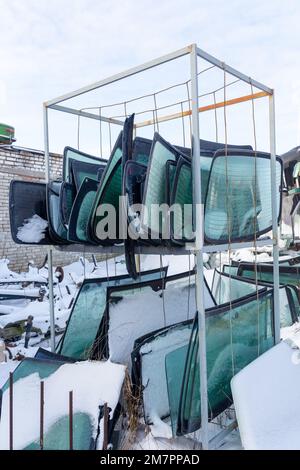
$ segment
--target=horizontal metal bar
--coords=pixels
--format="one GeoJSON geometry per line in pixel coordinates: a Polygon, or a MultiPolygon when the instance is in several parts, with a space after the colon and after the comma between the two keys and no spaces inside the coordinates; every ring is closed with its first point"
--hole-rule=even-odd
{"type": "Polygon", "coordinates": [[[270,88],[242,73],[230,66],[212,56],[201,49],[197,47],[197,55],[207,61],[219,68],[223,70],[245,82],[251,84],[255,87],[264,91],[270,95],[273,95],[273,90],[270,88]]]}
{"type": "Polygon", "coordinates": [[[81,95],[90,91],[100,88],[104,86],[115,82],[152,68],[159,65],[163,64],[191,53],[192,47],[191,45],[176,51],[147,62],[143,64],[129,69],[125,71],[111,76],[107,78],[84,87],[51,100],[45,102],[45,106],[48,107],[81,95]]]}
{"type": "Polygon", "coordinates": [[[105,122],[122,126],[123,127],[125,122],[117,120],[113,118],[108,118],[104,116],[98,115],[84,111],[78,110],[71,108],[59,105],[49,105],[48,108],[67,113],[76,115],[87,118],[105,122]]]}
{"type": "MultiPolygon", "coordinates": [[[[58,245],[54,248],[64,252],[106,254],[114,254],[119,255],[124,254],[124,245],[112,246],[97,246],[76,244],[64,245],[66,246],[58,245]]],[[[195,250],[194,244],[186,244],[185,246],[179,247],[146,246],[136,247],[136,254],[150,254],[181,255],[193,253],[195,250]]],[[[251,248],[254,246],[253,241],[245,242],[217,245],[204,245],[202,251],[206,253],[212,253],[244,248],[251,248]]],[[[272,239],[256,240],[256,246],[260,247],[265,246],[269,246],[273,244],[272,239]]]]}
{"type": "MultiPolygon", "coordinates": [[[[102,254],[120,255],[124,254],[124,245],[116,246],[94,246],[75,244],[60,246],[59,245],[55,246],[55,249],[65,252],[102,254]]],[[[166,255],[179,255],[190,254],[191,250],[187,249],[184,247],[169,247],[144,246],[142,247],[136,247],[136,254],[150,254],[157,255],[161,254],[166,255]]]]}
{"type": "MultiPolygon", "coordinates": [[[[258,93],[247,95],[216,103],[197,108],[199,113],[237,104],[248,101],[264,97],[269,96],[269,94],[265,92],[258,92],[258,93]]],[[[157,123],[178,119],[186,116],[190,116],[192,113],[191,109],[186,111],[180,112],[160,117],[156,119],[147,120],[142,122],[136,123],[135,128],[145,127],[157,123]]]]}
{"type": "MultiPolygon", "coordinates": [[[[203,250],[203,252],[208,253],[218,252],[222,252],[231,250],[235,250],[245,248],[254,248],[254,244],[253,240],[248,242],[240,242],[228,244],[212,245],[204,245],[203,250]]],[[[272,246],[273,244],[273,240],[269,238],[267,239],[257,240],[256,242],[256,246],[261,247],[268,246],[272,246]]]]}

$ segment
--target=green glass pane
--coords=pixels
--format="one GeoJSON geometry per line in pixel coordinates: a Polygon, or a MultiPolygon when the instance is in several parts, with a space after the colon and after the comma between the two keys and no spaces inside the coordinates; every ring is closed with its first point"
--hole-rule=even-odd
{"type": "Polygon", "coordinates": [[[49,212],[51,223],[52,228],[55,234],[60,238],[67,241],[67,231],[65,227],[62,222],[61,215],[60,200],[59,196],[62,183],[60,182],[51,182],[49,186],[48,192],[49,204],[49,212]]]}
{"type": "Polygon", "coordinates": [[[79,171],[77,175],[78,181],[78,187],[80,187],[85,178],[94,179],[96,182],[97,180],[97,174],[93,173],[95,172],[79,171]]]}
{"type": "Polygon", "coordinates": [[[106,284],[102,284],[96,283],[87,283],[83,284],[78,296],[70,317],[66,331],[62,342],[62,346],[59,353],[77,359],[87,359],[90,355],[91,349],[94,343],[104,312],[106,304],[106,284]]]}
{"type": "Polygon", "coordinates": [[[237,275],[238,269],[238,267],[236,266],[227,265],[223,265],[223,271],[225,274],[236,275],[237,275]]]}
{"type": "Polygon", "coordinates": [[[132,284],[143,281],[148,282],[161,278],[162,274],[160,270],[155,270],[149,272],[141,273],[139,279],[135,280],[128,276],[113,278],[106,280],[101,279],[89,280],[85,280],[77,296],[70,315],[66,330],[62,339],[57,348],[57,352],[63,355],[77,359],[88,359],[94,347],[107,303],[107,287],[132,284]]]}
{"type": "Polygon", "coordinates": [[[61,217],[64,224],[64,226],[68,224],[73,205],[76,196],[76,192],[75,187],[71,184],[67,183],[63,183],[61,188],[60,195],[60,211],[62,212],[61,217]]]}
{"type": "Polygon", "coordinates": [[[147,165],[149,160],[149,154],[138,153],[135,157],[134,155],[134,161],[136,161],[138,163],[142,164],[147,165]]]}
{"type": "Polygon", "coordinates": [[[265,288],[264,286],[257,286],[241,279],[237,279],[226,275],[222,275],[219,271],[215,270],[213,280],[212,287],[211,291],[213,296],[216,301],[217,305],[220,305],[228,302],[233,301],[245,296],[250,295],[265,288]]]}
{"type": "Polygon", "coordinates": [[[169,202],[171,206],[171,196],[173,189],[174,181],[176,173],[176,165],[171,163],[167,165],[167,176],[168,180],[167,183],[169,187],[169,194],[170,200],[166,202],[169,202]]]}
{"type": "MultiPolygon", "coordinates": [[[[43,448],[45,450],[70,450],[69,423],[69,416],[65,415],[57,420],[44,435],[43,448]]],[[[73,450],[90,450],[91,445],[93,442],[93,428],[90,417],[84,413],[78,412],[73,414],[73,450]]],[[[40,450],[40,443],[38,439],[24,448],[24,450],[40,450]]]]}
{"type": "Polygon", "coordinates": [[[213,159],[210,157],[203,155],[201,155],[201,147],[200,149],[200,153],[201,157],[200,161],[201,169],[201,184],[202,202],[204,205],[208,184],[210,171],[213,159]]]}
{"type": "MultiPolygon", "coordinates": [[[[279,278],[280,284],[287,285],[292,285],[298,287],[300,286],[300,270],[294,269],[296,270],[290,270],[290,272],[283,272],[286,270],[279,268],[279,278]]],[[[257,270],[257,279],[263,281],[273,283],[273,274],[272,270],[267,270],[260,264],[257,270]]],[[[239,275],[252,279],[255,279],[256,274],[254,269],[249,268],[249,269],[242,267],[239,272],[239,275]]]]}
{"type": "Polygon", "coordinates": [[[79,239],[83,241],[87,241],[87,226],[89,219],[92,205],[95,199],[96,193],[96,191],[89,191],[85,196],[81,204],[81,206],[79,210],[77,222],[76,227],[76,234],[79,239]]]}
{"type": "Polygon", "coordinates": [[[182,347],[170,352],[166,355],[165,366],[167,385],[169,405],[169,411],[171,420],[172,432],[175,437],[177,430],[177,424],[181,391],[181,386],[183,379],[185,367],[186,359],[188,351],[188,343],[182,347]]]}
{"type": "Polygon", "coordinates": [[[110,181],[108,182],[101,199],[101,204],[110,204],[114,206],[118,211],[119,203],[119,198],[121,195],[122,173],[122,169],[121,164],[117,164],[112,172],[110,181]]]}
{"type": "MultiPolygon", "coordinates": [[[[215,157],[212,165],[205,206],[205,236],[208,242],[223,243],[249,239],[253,238],[255,233],[258,235],[269,231],[272,223],[271,181],[270,158],[257,157],[244,155],[228,155],[215,157]]],[[[278,188],[277,197],[278,209],[280,205],[281,165],[277,160],[277,174],[276,187],[278,188]]]]}
{"type": "MultiPolygon", "coordinates": [[[[103,195],[107,190],[107,184],[111,178],[113,171],[115,173],[116,165],[121,166],[122,158],[122,131],[118,137],[109,160],[107,163],[105,170],[102,176],[95,200],[91,211],[89,223],[91,227],[93,227],[92,231],[96,234],[97,230],[97,225],[100,219],[97,215],[97,211],[100,204],[102,204],[103,195]]],[[[121,195],[121,187],[116,189],[121,195]]]]}
{"type": "MultiPolygon", "coordinates": [[[[101,180],[101,188],[104,189],[107,182],[110,176],[116,165],[120,160],[122,157],[122,149],[118,147],[115,150],[113,155],[110,160],[108,164],[101,180]]],[[[99,191],[99,198],[101,197],[102,191],[99,191]]]]}
{"type": "Polygon", "coordinates": [[[74,161],[73,160],[72,165],[73,178],[78,190],[80,188],[84,180],[87,178],[91,179],[95,181],[99,181],[99,174],[102,175],[104,171],[106,165],[102,162],[96,163],[95,162],[91,163],[85,163],[74,161]]]}
{"type": "Polygon", "coordinates": [[[69,221],[68,228],[68,240],[75,242],[90,242],[88,235],[88,224],[92,208],[96,195],[98,186],[98,182],[96,180],[85,178],[80,187],[73,205],[69,221]]]}
{"type": "Polygon", "coordinates": [[[115,235],[118,240],[119,236],[119,223],[119,199],[122,193],[122,171],[121,158],[120,161],[115,165],[114,169],[111,173],[110,179],[107,182],[105,187],[102,192],[101,198],[99,200],[99,208],[96,213],[95,221],[96,231],[96,235],[99,240],[103,240],[105,234],[100,232],[101,228],[100,223],[102,219],[107,217],[106,212],[103,216],[99,215],[99,211],[104,204],[108,204],[114,207],[116,216],[115,220],[116,224],[116,233],[115,235]]]}
{"type": "MultiPolygon", "coordinates": [[[[231,307],[207,311],[206,318],[207,357],[209,416],[212,419],[227,408],[232,402],[230,383],[231,378],[245,366],[274,345],[272,322],[273,312],[273,291],[268,291],[248,301],[233,303],[231,307]]],[[[201,425],[201,414],[198,347],[198,325],[196,321],[191,337],[187,359],[179,409],[178,424],[178,434],[185,434],[199,429],[201,425]]]]}
{"type": "Polygon", "coordinates": [[[297,289],[295,289],[289,286],[287,286],[291,293],[291,297],[292,297],[294,303],[296,316],[299,317],[300,315],[300,306],[299,297],[297,289]]]}
{"type": "Polygon", "coordinates": [[[165,182],[166,174],[166,165],[169,160],[176,161],[176,153],[172,152],[168,147],[158,140],[153,142],[150,165],[148,166],[147,181],[144,196],[144,203],[145,209],[142,213],[142,225],[146,228],[150,229],[153,235],[157,237],[168,229],[166,226],[168,219],[164,213],[160,213],[156,218],[151,211],[153,205],[160,205],[167,202],[166,199],[166,180],[165,182]]]}
{"type": "Polygon", "coordinates": [[[193,205],[192,190],[192,179],[191,166],[183,164],[181,165],[178,177],[176,181],[175,195],[171,205],[174,204],[173,219],[173,235],[175,239],[193,240],[193,210],[192,203],[193,205]]]}
{"type": "Polygon", "coordinates": [[[80,150],[73,149],[69,147],[66,147],[64,153],[63,176],[63,181],[71,183],[72,181],[72,164],[74,161],[76,165],[80,163],[84,164],[97,165],[106,164],[106,160],[89,155],[79,151],[80,150]]]}

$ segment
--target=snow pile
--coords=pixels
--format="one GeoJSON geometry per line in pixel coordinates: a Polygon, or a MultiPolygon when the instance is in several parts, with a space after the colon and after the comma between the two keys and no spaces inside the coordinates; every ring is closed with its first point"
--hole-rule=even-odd
{"type": "Polygon", "coordinates": [[[3,280],[9,279],[12,277],[18,276],[17,275],[17,274],[13,272],[8,268],[9,260],[7,259],[0,259],[0,279],[3,280]]]}
{"type": "MultiPolygon", "coordinates": [[[[195,290],[193,285],[182,287],[179,282],[175,284],[168,284],[162,298],[162,292],[155,292],[149,287],[140,290],[136,289],[129,289],[125,292],[117,292],[117,296],[123,296],[122,300],[115,304],[110,304],[109,309],[109,330],[108,334],[110,358],[112,361],[128,365],[135,340],[144,335],[160,328],[180,322],[185,320],[194,318],[196,309],[195,304],[195,290]]],[[[210,299],[205,299],[206,307],[210,306],[210,299]]]]}
{"type": "MultiPolygon", "coordinates": [[[[25,308],[21,308],[11,307],[11,313],[6,315],[0,316],[0,327],[3,327],[9,323],[20,321],[27,319],[30,314],[34,317],[33,326],[41,329],[42,333],[46,333],[48,331],[50,323],[49,310],[49,300],[42,301],[44,302],[34,301],[30,302],[25,308]]],[[[65,327],[65,323],[70,313],[70,310],[66,309],[59,310],[56,306],[55,311],[55,321],[57,325],[61,327],[65,327]]]]}
{"type": "Polygon", "coordinates": [[[20,241],[26,243],[38,243],[45,238],[45,232],[48,226],[48,222],[40,217],[39,215],[35,214],[29,219],[26,219],[21,227],[18,228],[17,237],[20,241]]]}
{"type": "Polygon", "coordinates": [[[300,449],[300,413],[299,409],[300,389],[300,361],[299,350],[293,350],[286,342],[281,342],[254,361],[242,370],[232,379],[231,384],[234,402],[242,444],[245,449],[272,450],[284,450],[300,449]]]}
{"type": "MultiPolygon", "coordinates": [[[[68,403],[69,391],[73,391],[73,413],[81,412],[90,416],[92,422],[94,438],[97,433],[99,407],[106,402],[111,410],[110,418],[111,418],[118,402],[125,375],[125,367],[108,362],[84,362],[63,365],[55,372],[44,380],[45,394],[45,434],[51,426],[63,416],[68,416],[68,403]]],[[[39,439],[40,425],[39,407],[40,399],[40,379],[37,372],[16,382],[14,386],[14,450],[23,449],[31,443],[39,439]]],[[[3,395],[0,434],[0,449],[9,449],[9,389],[3,395]]],[[[102,449],[103,439],[103,433],[101,433],[98,443],[98,448],[102,449]]]]}

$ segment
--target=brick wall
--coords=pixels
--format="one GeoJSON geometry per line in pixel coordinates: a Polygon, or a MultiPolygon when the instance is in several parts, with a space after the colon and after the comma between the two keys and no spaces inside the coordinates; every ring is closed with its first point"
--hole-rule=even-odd
{"type": "MultiPolygon", "coordinates": [[[[13,242],[10,234],[9,211],[8,205],[9,197],[9,186],[12,179],[31,181],[44,181],[44,173],[45,165],[43,152],[12,147],[0,147],[0,258],[7,258],[11,261],[9,267],[16,271],[21,271],[27,269],[28,262],[32,260],[36,265],[41,265],[46,255],[47,247],[32,245],[18,245],[13,242]]],[[[70,262],[78,259],[81,255],[75,254],[65,253],[53,250],[53,261],[55,265],[64,265],[70,262]]],[[[53,178],[60,178],[62,170],[62,155],[51,154],[51,173],[53,178]]]]}

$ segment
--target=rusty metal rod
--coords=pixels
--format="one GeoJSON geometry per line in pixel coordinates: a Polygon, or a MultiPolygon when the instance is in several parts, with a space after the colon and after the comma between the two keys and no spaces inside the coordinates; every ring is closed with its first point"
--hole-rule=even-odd
{"type": "Polygon", "coordinates": [[[107,403],[104,404],[103,415],[103,428],[104,432],[103,437],[103,450],[107,450],[108,446],[108,417],[109,419],[108,407],[107,403]]]}
{"type": "Polygon", "coordinates": [[[73,391],[70,391],[69,394],[69,449],[72,450],[73,450],[73,391]]]}
{"type": "Polygon", "coordinates": [[[10,372],[9,377],[9,446],[10,450],[13,450],[13,374],[14,373],[10,372]]]}
{"type": "Polygon", "coordinates": [[[44,448],[44,381],[41,381],[40,386],[40,450],[43,450],[44,448]]]}

